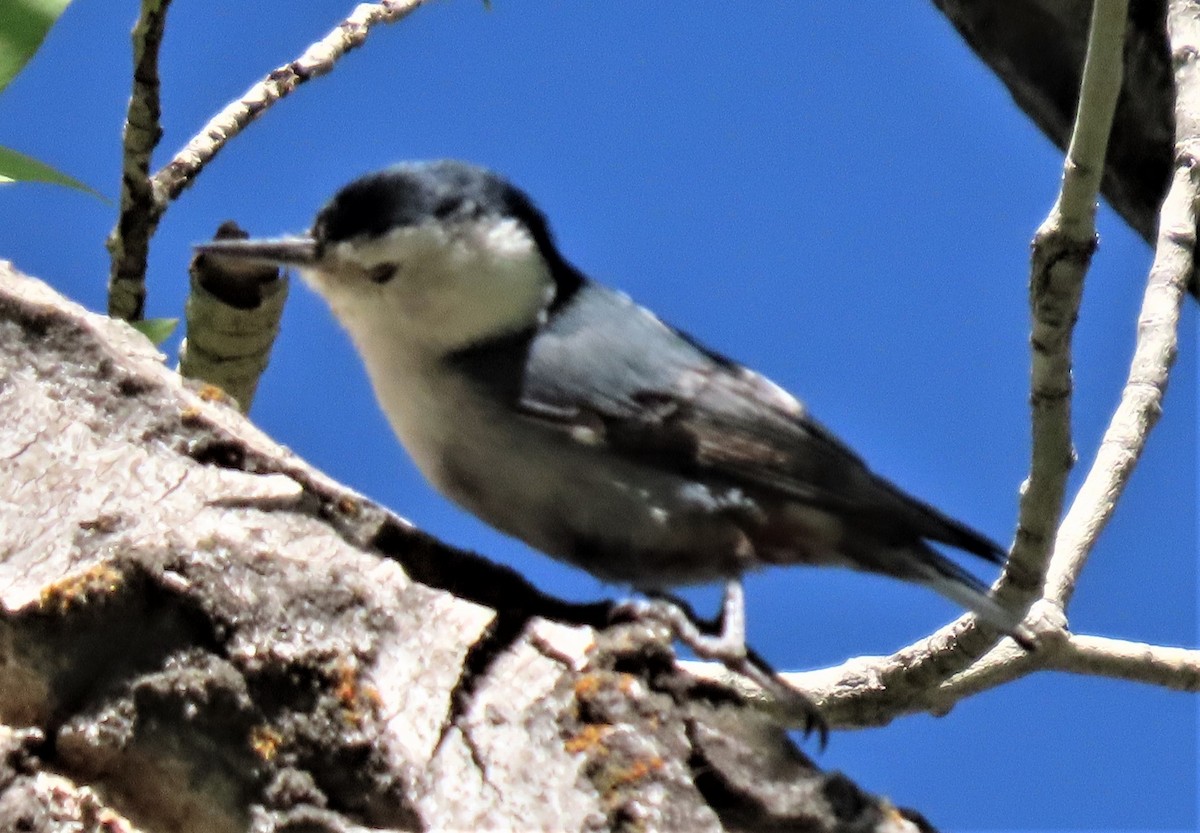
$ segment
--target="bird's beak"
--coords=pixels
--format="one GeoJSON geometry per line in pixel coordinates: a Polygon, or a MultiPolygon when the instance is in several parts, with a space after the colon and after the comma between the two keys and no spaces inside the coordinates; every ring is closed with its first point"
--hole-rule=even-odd
{"type": "Polygon", "coordinates": [[[193,247],[197,254],[234,261],[246,265],[302,267],[315,265],[317,257],[316,241],[310,237],[293,237],[254,239],[223,239],[197,244],[193,247]]]}

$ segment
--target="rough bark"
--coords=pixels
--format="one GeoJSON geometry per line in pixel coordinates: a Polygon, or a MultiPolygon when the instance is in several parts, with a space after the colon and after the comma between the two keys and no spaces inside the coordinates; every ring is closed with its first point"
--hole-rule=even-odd
{"type": "MultiPolygon", "coordinates": [[[[1007,87],[1015,102],[1058,147],[1065,150],[1072,132],[1093,0],[933,0],[964,39],[1007,87]]],[[[1158,209],[1170,183],[1174,142],[1174,96],[1173,73],[1165,26],[1166,3],[1161,0],[1134,0],[1131,4],[1125,51],[1125,68],[1122,90],[1113,124],[1101,192],[1118,214],[1152,246],[1156,238],[1158,209]]],[[[1189,289],[1199,299],[1200,288],[1194,275],[1189,289]]]]}
{"type": "Polygon", "coordinates": [[[843,775],[823,773],[774,726],[729,691],[685,675],[656,635],[630,625],[607,627],[607,605],[573,606],[542,595],[511,571],[438,543],[318,472],[256,430],[212,389],[189,386],[167,370],[150,344],[125,324],[91,314],[0,262],[0,688],[0,810],[2,830],[309,831],[430,829],[549,830],[927,830],[920,817],[863,792],[843,775]]]}

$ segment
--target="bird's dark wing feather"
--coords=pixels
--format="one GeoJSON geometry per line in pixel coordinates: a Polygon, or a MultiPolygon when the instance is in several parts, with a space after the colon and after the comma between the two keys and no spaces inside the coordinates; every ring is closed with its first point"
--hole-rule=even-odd
{"type": "Polygon", "coordinates": [[[706,349],[667,326],[622,295],[590,282],[584,285],[528,344],[518,406],[530,416],[573,430],[596,431],[613,450],[691,476],[702,474],[773,492],[878,529],[881,535],[940,541],[998,562],[1002,553],[993,542],[905,493],[869,471],[861,459],[806,413],[797,400],[760,375],[706,349]]]}

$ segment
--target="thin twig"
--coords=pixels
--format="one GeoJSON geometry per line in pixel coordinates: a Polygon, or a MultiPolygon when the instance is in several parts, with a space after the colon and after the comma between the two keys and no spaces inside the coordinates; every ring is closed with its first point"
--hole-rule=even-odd
{"type": "Polygon", "coordinates": [[[1095,636],[1079,635],[1071,638],[1063,651],[1052,657],[1048,667],[1070,672],[1154,684],[1168,689],[1192,692],[1200,691],[1200,650],[1155,645],[1095,636]]]}
{"type": "MultiPolygon", "coordinates": [[[[850,729],[885,725],[899,717],[916,713],[945,714],[963,699],[1044,669],[1138,682],[1180,691],[1200,692],[1200,650],[1155,645],[1088,635],[1071,635],[1049,649],[1029,654],[1007,643],[998,646],[965,671],[931,687],[897,690],[886,683],[886,670],[895,660],[891,657],[860,657],[833,668],[785,675],[788,682],[803,691],[817,706],[830,728],[850,729]]],[[[779,713],[761,690],[717,664],[690,661],[681,663],[693,676],[739,690],[749,700],[784,720],[787,714],[779,713]]]]}
{"type": "MultiPolygon", "coordinates": [[[[1200,196],[1200,4],[1193,0],[1171,0],[1168,11],[1169,32],[1176,70],[1176,170],[1160,216],[1160,232],[1139,321],[1137,344],[1125,391],[1087,479],[1058,533],[1046,588],[1027,619],[1043,639],[1039,650],[1027,654],[1004,642],[956,674],[929,681],[927,667],[936,658],[919,656],[908,666],[919,643],[889,657],[855,659],[838,667],[787,676],[817,702],[831,726],[857,726],[882,724],[901,714],[923,711],[942,714],[963,698],[1043,668],[1130,680],[1186,691],[1200,691],[1200,651],[1067,633],[1064,611],[1080,569],[1130,475],[1158,413],[1176,349],[1178,325],[1185,287],[1192,270],[1200,196]]],[[[1068,165],[1057,211],[1069,210],[1076,218],[1053,230],[1055,236],[1067,237],[1066,229],[1091,234],[1085,195],[1094,192],[1067,185],[1067,179],[1081,174],[1068,165]]],[[[1048,263],[1048,286],[1082,280],[1079,263],[1048,263]]],[[[934,650],[952,651],[953,625],[934,635],[944,643],[934,650]]],[[[1057,369],[1069,374],[1069,341],[1057,345],[1066,362],[1057,369]]],[[[1074,313],[1055,323],[1068,336],[1074,313]]],[[[1080,145],[1097,150],[1094,134],[1080,145]]],[[[1066,425],[1048,426],[1062,438],[1066,425]]],[[[1063,258],[1069,261],[1074,257],[1068,245],[1063,258]]],[[[1069,393],[1069,375],[1060,378],[1069,393]]],[[[1044,416],[1069,417],[1066,411],[1044,416]]]]}
{"type": "Polygon", "coordinates": [[[1095,211],[1110,130],[1121,86],[1127,0],[1095,0],[1076,119],[1064,166],[1060,193],[1048,217],[1035,234],[1031,260],[1030,299],[1032,320],[1031,347],[1031,472],[1022,487],[1015,544],[997,593],[1010,604],[1026,604],[1040,593],[1055,534],[1061,518],[1068,475],[1074,461],[1071,428],[1072,364],[1071,343],[1082,295],[1083,281],[1096,245],[1095,211]]]}
{"type": "MultiPolygon", "coordinates": [[[[1070,334],[1075,322],[1086,262],[1063,263],[1083,246],[1090,253],[1095,236],[1093,220],[1108,133],[1120,87],[1125,0],[1096,0],[1082,82],[1077,122],[1064,170],[1062,190],[1050,216],[1037,236],[1046,244],[1040,250],[1036,241],[1030,291],[1034,309],[1033,391],[1034,451],[1030,480],[1022,496],[1021,520],[1014,554],[998,589],[1008,603],[1028,604],[1040,589],[1053,531],[1058,521],[1070,458],[1069,409],[1070,375],[1070,334]],[[1044,272],[1039,272],[1039,252],[1049,254],[1045,246],[1057,244],[1066,257],[1048,258],[1044,272]]],[[[896,703],[932,689],[968,669],[995,645],[994,633],[968,615],[881,661],[871,670],[874,683],[896,703]]],[[[1063,639],[1065,622],[1057,612],[1040,607],[1027,623],[1044,643],[1063,639]]]]}
{"type": "MultiPolygon", "coordinates": [[[[1070,421],[1070,336],[1077,316],[1083,277],[1094,243],[1094,212],[1107,141],[1121,84],[1123,39],[1127,0],[1096,0],[1081,86],[1080,101],[1058,201],[1035,238],[1031,285],[1034,324],[1032,390],[1034,448],[1030,478],[1023,490],[1017,542],[997,591],[1006,604],[1029,605],[1041,588],[1052,537],[1060,515],[1071,458],[1070,421]]],[[[871,723],[886,722],[950,680],[972,668],[996,646],[995,631],[980,625],[974,615],[966,615],[925,638],[865,667],[857,660],[835,669],[818,673],[834,679],[828,704],[831,725],[836,724],[841,695],[854,700],[855,717],[871,723]],[[859,681],[848,685],[847,673],[859,681]]],[[[1043,643],[1054,643],[1066,638],[1065,621],[1059,613],[1041,606],[1025,623],[1043,643]]],[[[805,688],[809,674],[789,675],[789,680],[805,688]]]]}
{"type": "Polygon", "coordinates": [[[1197,55],[1200,50],[1200,28],[1197,3],[1174,1],[1168,5],[1168,33],[1174,59],[1176,91],[1176,156],[1173,180],[1160,212],[1156,251],[1139,318],[1135,351],[1121,400],[1101,442],[1095,461],[1060,529],[1046,584],[1045,596],[1065,607],[1073,593],[1076,582],[1096,539],[1111,516],[1159,416],[1171,368],[1176,355],[1182,301],[1194,264],[1200,173],[1197,168],[1200,157],[1200,69],[1197,55]]]}
{"type": "Polygon", "coordinates": [[[162,197],[164,207],[190,185],[198,173],[208,164],[227,142],[273,105],[305,82],[329,72],[341,57],[364,43],[373,26],[400,21],[427,0],[385,0],[378,3],[362,3],[327,35],[307,48],[300,57],[275,69],[210,120],[171,161],[152,177],[155,189],[162,197]]]}
{"type": "Polygon", "coordinates": [[[123,167],[118,220],[106,243],[111,257],[108,310],[111,316],[133,321],[142,318],[145,298],[145,277],[149,242],[162,211],[149,174],[151,155],[161,137],[158,60],[170,0],[142,0],[139,18],[132,32],[134,62],[133,83],[123,135],[123,167]]]}
{"type": "Polygon", "coordinates": [[[374,25],[396,22],[423,4],[426,0],[392,0],[360,4],[325,37],[308,47],[300,57],[278,68],[215,116],[163,169],[149,176],[151,154],[161,136],[157,58],[169,0],[143,0],[142,15],[133,32],[135,59],[134,86],[127,116],[120,218],[108,241],[112,264],[109,293],[109,313],[132,321],[142,317],[146,294],[145,279],[149,242],[169,203],[183,191],[226,142],[275,103],[304,82],[329,72],[343,55],[362,44],[374,25]]]}
{"type": "MultiPolygon", "coordinates": [[[[880,725],[902,714],[920,712],[944,713],[960,700],[1043,668],[1114,677],[1190,691],[1200,690],[1200,652],[1068,633],[1064,611],[1075,577],[1134,464],[1159,409],[1174,351],[1183,291],[1191,271],[1200,183],[1200,11],[1194,1],[1173,0],[1169,14],[1177,71],[1177,169],[1161,215],[1159,243],[1139,323],[1139,338],[1125,394],[1086,483],[1059,532],[1053,562],[1047,562],[1052,527],[1057,522],[1069,461],[1070,334],[1077,312],[1082,281],[1094,238],[1094,206],[1103,159],[1104,137],[1118,93],[1124,2],[1097,0],[1078,120],[1091,125],[1077,126],[1059,200],[1035,242],[1033,286],[1035,451],[1030,485],[1023,496],[1018,546],[1030,576],[1015,589],[1026,594],[1042,583],[1041,563],[1056,569],[1041,600],[1032,606],[1027,621],[1042,640],[1038,651],[1027,654],[1006,641],[974,655],[977,643],[967,617],[888,657],[857,658],[835,668],[786,676],[812,696],[831,726],[880,725]],[[1110,75],[1107,83],[1094,78],[1096,73],[1110,75]],[[1037,496],[1050,504],[1034,505],[1037,496]]],[[[710,677],[714,669],[695,669],[710,677]]]]}

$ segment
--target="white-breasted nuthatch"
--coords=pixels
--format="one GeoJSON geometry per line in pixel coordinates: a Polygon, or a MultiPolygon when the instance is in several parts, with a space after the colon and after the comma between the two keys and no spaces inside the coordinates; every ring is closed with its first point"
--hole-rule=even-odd
{"type": "Polygon", "coordinates": [[[625,296],[589,279],[558,252],[545,218],[526,194],[488,170],[454,161],[397,165],[349,183],[319,213],[309,236],[220,241],[196,247],[201,254],[291,266],[325,299],[361,354],[380,404],[400,440],[424,475],[444,494],[495,527],[603,579],[651,592],[683,584],[726,581],[723,635],[706,638],[687,626],[666,601],[649,602],[644,612],[663,614],[697,653],[738,664],[745,655],[740,575],[763,565],[838,564],[924,584],[974,611],[989,624],[1027,644],[1020,616],[998,604],[977,579],[931,546],[940,543],[1001,564],[1005,553],[997,544],[873,474],[859,457],[810,416],[801,402],[759,374],[700,345],[625,296]]]}

